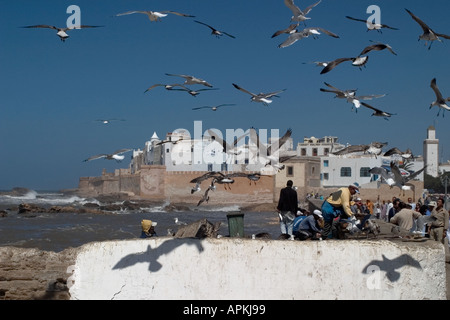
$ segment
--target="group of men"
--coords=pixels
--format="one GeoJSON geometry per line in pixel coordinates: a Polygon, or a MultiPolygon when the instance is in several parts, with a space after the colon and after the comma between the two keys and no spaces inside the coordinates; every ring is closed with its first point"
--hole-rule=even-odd
{"type": "MultiPolygon", "coordinates": [[[[347,222],[354,218],[355,213],[352,211],[351,204],[352,200],[355,195],[360,193],[358,184],[356,183],[340,188],[328,196],[323,202],[320,210],[316,210],[311,214],[305,210],[298,207],[298,202],[297,193],[293,185],[293,181],[289,180],[285,188],[281,189],[277,209],[280,219],[281,233],[300,240],[311,239],[321,239],[340,238],[339,231],[343,222],[347,222]]],[[[410,209],[408,204],[399,201],[393,205],[398,205],[397,212],[391,218],[389,222],[396,224],[409,231],[413,231],[412,229],[425,232],[430,238],[445,244],[449,223],[449,213],[444,207],[444,198],[440,198],[436,201],[432,201],[428,204],[431,214],[426,216],[418,211],[410,209]]]]}

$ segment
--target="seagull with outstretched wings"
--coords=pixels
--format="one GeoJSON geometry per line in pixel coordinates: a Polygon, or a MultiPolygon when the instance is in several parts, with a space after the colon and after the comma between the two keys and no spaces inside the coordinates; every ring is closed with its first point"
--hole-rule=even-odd
{"type": "Polygon", "coordinates": [[[129,11],[117,14],[116,16],[121,16],[126,15],[137,14],[135,13],[147,15],[150,21],[154,22],[158,22],[162,20],[160,19],[166,17],[169,13],[184,17],[195,17],[195,16],[178,12],[174,11],[167,10],[163,11],[152,11],[137,10],[133,11],[129,11]]]}
{"type": "Polygon", "coordinates": [[[89,28],[96,28],[101,27],[103,26],[98,26],[82,25],[71,27],[67,27],[61,28],[50,25],[45,25],[41,24],[43,25],[36,25],[21,27],[24,28],[43,28],[52,29],[57,31],[57,35],[63,43],[64,42],[70,37],[67,33],[69,31],[78,29],[89,28]]]}
{"type": "Polygon", "coordinates": [[[195,22],[203,25],[206,26],[211,29],[211,34],[216,36],[218,38],[222,36],[223,35],[227,35],[229,37],[234,38],[236,37],[224,31],[221,31],[205,23],[200,21],[194,20],[195,22]]]}
{"type": "Polygon", "coordinates": [[[255,94],[243,88],[238,85],[233,83],[233,86],[237,89],[252,96],[250,101],[263,103],[266,107],[267,106],[271,103],[272,103],[271,97],[278,97],[278,93],[279,94],[283,92],[287,90],[286,89],[280,90],[275,92],[255,94]]]}
{"type": "Polygon", "coordinates": [[[130,151],[133,149],[120,149],[111,154],[101,154],[93,156],[90,157],[82,161],[85,162],[86,162],[98,159],[104,158],[107,160],[117,160],[115,161],[120,162],[126,157],[122,154],[130,151]]]}

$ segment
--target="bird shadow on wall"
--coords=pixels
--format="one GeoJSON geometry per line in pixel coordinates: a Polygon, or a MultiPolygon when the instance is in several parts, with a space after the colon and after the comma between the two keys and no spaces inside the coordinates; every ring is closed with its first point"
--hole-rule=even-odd
{"type": "Polygon", "coordinates": [[[200,254],[204,249],[200,239],[171,239],[164,242],[156,248],[152,248],[148,244],[147,251],[138,253],[130,254],[122,258],[112,269],[114,270],[127,268],[139,263],[149,263],[149,271],[153,272],[157,272],[162,268],[162,264],[158,262],[159,257],[171,252],[182,245],[195,246],[200,254]]]}
{"type": "Polygon", "coordinates": [[[364,268],[362,272],[366,274],[370,273],[376,270],[378,270],[386,272],[386,276],[391,282],[395,282],[399,280],[401,274],[398,270],[406,266],[413,267],[417,269],[422,269],[420,263],[409,255],[408,254],[404,254],[394,259],[389,259],[384,255],[382,255],[383,260],[373,260],[368,264],[364,268]]]}

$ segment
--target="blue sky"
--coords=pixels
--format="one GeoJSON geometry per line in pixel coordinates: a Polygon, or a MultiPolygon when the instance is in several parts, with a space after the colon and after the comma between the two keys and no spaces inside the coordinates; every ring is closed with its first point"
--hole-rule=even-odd
{"type": "MultiPolygon", "coordinates": [[[[0,189],[8,189],[19,186],[39,190],[77,188],[79,177],[100,175],[103,168],[111,170],[128,167],[130,152],[123,163],[101,159],[83,163],[90,156],[126,148],[142,148],[156,130],[160,138],[181,127],[193,133],[195,121],[202,121],[203,128],[232,129],[279,129],[281,133],[292,127],[294,144],[306,137],[337,136],[340,143],[367,144],[374,141],[389,142],[388,147],[411,148],[416,155],[423,155],[423,143],[430,125],[435,126],[440,143],[440,161],[450,160],[450,113],[437,117],[438,108],[428,109],[435,97],[429,83],[434,76],[445,98],[450,96],[450,40],[435,42],[430,51],[418,37],[423,31],[404,9],[409,9],[438,33],[450,34],[450,23],[447,18],[450,2],[443,0],[418,1],[396,0],[324,0],[310,12],[306,27],[321,27],[340,35],[339,40],[322,34],[318,39],[305,38],[286,48],[277,47],[288,35],[271,38],[273,32],[288,27],[292,13],[281,0],[262,1],[256,0],[158,0],[151,1],[129,0],[44,0],[40,1],[0,0],[0,146],[2,151],[0,189]],[[388,121],[371,115],[371,110],[361,107],[355,114],[352,105],[319,90],[325,81],[341,89],[358,89],[359,95],[386,94],[386,97],[366,102],[380,109],[396,114],[388,121]],[[327,74],[320,74],[321,69],[310,62],[357,56],[372,40],[390,44],[398,55],[394,56],[386,50],[369,52],[369,62],[362,71],[348,63],[343,63],[327,74]],[[166,76],[165,73],[193,75],[208,81],[219,90],[202,92],[195,98],[184,92],[171,92],[159,87],[144,94],[145,89],[156,83],[176,83],[184,79],[166,76]],[[51,29],[26,29],[20,27],[41,24],[64,26],[71,15],[66,12],[69,5],[76,5],[81,9],[81,24],[104,26],[100,28],[69,31],[70,38],[63,44],[51,29]],[[368,31],[364,23],[350,20],[344,16],[366,19],[370,16],[366,11],[371,4],[381,8],[381,22],[400,30],[368,31]],[[250,96],[234,88],[232,82],[255,93],[287,89],[269,107],[250,101],[250,96]],[[130,10],[170,10],[190,14],[196,18],[187,18],[169,14],[159,22],[151,22],[142,14],[114,16],[130,10]],[[235,39],[224,36],[219,39],[211,35],[208,28],[193,21],[198,20],[234,35],[235,39]],[[216,111],[191,109],[196,107],[221,104],[236,104],[216,111]],[[101,118],[119,118],[127,120],[106,125],[95,121],[101,118]]],[[[294,1],[302,9],[316,1],[294,1]]],[[[190,86],[196,90],[204,87],[190,86]]]]}

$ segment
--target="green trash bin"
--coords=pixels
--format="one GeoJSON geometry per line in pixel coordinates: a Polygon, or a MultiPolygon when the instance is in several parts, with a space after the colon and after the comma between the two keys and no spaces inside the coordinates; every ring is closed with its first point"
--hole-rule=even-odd
{"type": "Polygon", "coordinates": [[[244,235],[244,224],[243,220],[244,218],[244,214],[239,212],[240,213],[233,213],[227,214],[228,225],[229,229],[229,236],[232,237],[243,237],[244,235]]]}

